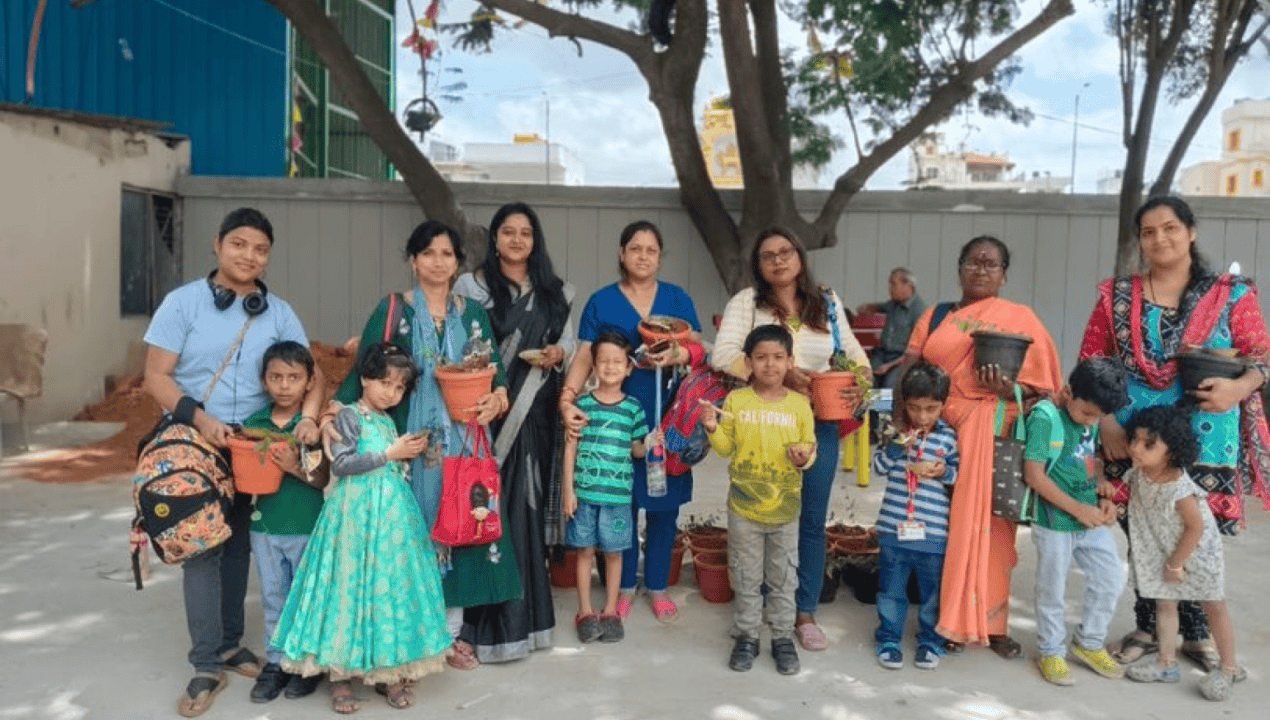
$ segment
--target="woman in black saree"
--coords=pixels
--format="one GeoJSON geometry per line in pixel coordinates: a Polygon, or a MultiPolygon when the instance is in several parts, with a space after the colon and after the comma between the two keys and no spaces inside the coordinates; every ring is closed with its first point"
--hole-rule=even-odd
{"type": "Polygon", "coordinates": [[[510,535],[524,590],[522,599],[466,609],[460,638],[473,646],[480,662],[502,662],[522,658],[535,650],[551,647],[554,622],[551,591],[546,563],[547,548],[561,543],[559,450],[562,440],[557,406],[562,375],[576,346],[576,336],[569,312],[574,290],[554,273],[538,216],[524,203],[511,203],[499,209],[490,223],[488,248],[482,267],[459,278],[453,292],[479,301],[487,310],[506,369],[511,408],[505,418],[492,424],[494,451],[501,469],[504,532],[510,535]]]}

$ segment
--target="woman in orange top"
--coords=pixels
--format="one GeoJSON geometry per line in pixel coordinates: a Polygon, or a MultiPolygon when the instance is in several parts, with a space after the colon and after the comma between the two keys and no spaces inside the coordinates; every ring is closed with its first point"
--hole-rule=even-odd
{"type": "Polygon", "coordinates": [[[949,536],[941,588],[941,615],[937,631],[950,641],[948,648],[956,653],[964,643],[986,644],[1006,659],[1020,656],[1023,648],[1008,635],[1009,581],[1016,562],[1014,524],[992,514],[993,437],[998,399],[1006,399],[1008,409],[1005,427],[1011,427],[1017,413],[1013,402],[1015,381],[1021,386],[1025,400],[1051,394],[1061,387],[1060,365],[1052,338],[1031,308],[998,297],[1011,260],[1005,244],[992,236],[978,236],[961,249],[958,267],[963,296],[959,303],[945,303],[927,310],[918,320],[910,338],[906,359],[922,358],[948,371],[953,383],[943,416],[957,431],[961,464],[951,504],[949,536]],[[1004,377],[996,367],[977,367],[971,333],[981,329],[1027,335],[1034,339],[1017,378],[1004,377]]]}

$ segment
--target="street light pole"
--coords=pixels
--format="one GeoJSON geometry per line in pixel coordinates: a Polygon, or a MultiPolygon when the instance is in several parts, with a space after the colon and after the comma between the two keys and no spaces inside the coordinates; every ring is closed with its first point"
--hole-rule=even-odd
{"type": "Polygon", "coordinates": [[[1083,90],[1089,87],[1090,83],[1086,82],[1075,96],[1073,122],[1073,133],[1071,149],[1071,167],[1070,171],[1071,189],[1070,194],[1075,194],[1076,186],[1076,161],[1079,107],[1080,97],[1083,90]]]}

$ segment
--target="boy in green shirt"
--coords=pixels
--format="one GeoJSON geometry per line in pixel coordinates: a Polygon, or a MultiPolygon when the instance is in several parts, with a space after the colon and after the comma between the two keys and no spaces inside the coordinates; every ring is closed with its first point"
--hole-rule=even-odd
{"type": "MultiPolygon", "coordinates": [[[[259,571],[264,619],[267,663],[261,671],[250,693],[251,702],[258,703],[273,701],[285,688],[288,698],[304,697],[314,692],[321,680],[321,674],[307,678],[283,672],[279,664],[283,656],[270,642],[293,579],[323,504],[323,489],[330,477],[324,473],[315,473],[310,483],[300,478],[311,477],[301,468],[300,457],[295,445],[288,443],[283,449],[274,451],[273,457],[283,469],[284,475],[278,491],[274,494],[256,496],[251,528],[251,545],[259,571]]],[[[314,380],[314,359],[307,348],[297,342],[283,341],[271,345],[263,356],[261,374],[263,385],[271,400],[261,409],[244,420],[242,426],[290,434],[302,418],[302,403],[314,380]]]]}
{"type": "Polygon", "coordinates": [[[772,633],[772,654],[781,675],[799,672],[799,659],[793,642],[797,577],[802,471],[815,460],[814,418],[807,398],[782,386],[792,364],[793,338],[785,327],[765,324],[751,331],[744,342],[745,363],[751,374],[750,386],[729,393],[721,411],[709,403],[702,408],[701,421],[717,454],[730,458],[729,526],[728,539],[729,569],[735,594],[733,636],[735,640],[728,667],[739,672],[749,670],[758,652],[758,636],[762,625],[764,598],[760,587],[767,585],[766,610],[772,633]]]}
{"type": "Polygon", "coordinates": [[[1098,498],[1095,462],[1099,422],[1104,415],[1117,411],[1128,402],[1125,373],[1116,360],[1093,358],[1080,363],[1072,372],[1067,385],[1053,398],[1040,401],[1027,417],[1024,480],[1040,497],[1037,517],[1030,532],[1037,549],[1036,613],[1040,671],[1044,679],[1057,685],[1070,685],[1074,682],[1066,661],[1066,583],[1073,561],[1087,579],[1081,620],[1073,636],[1071,655],[1104,677],[1121,678],[1125,672],[1102,647],[1125,581],[1116,542],[1110,527],[1116,520],[1115,504],[1098,498]]]}

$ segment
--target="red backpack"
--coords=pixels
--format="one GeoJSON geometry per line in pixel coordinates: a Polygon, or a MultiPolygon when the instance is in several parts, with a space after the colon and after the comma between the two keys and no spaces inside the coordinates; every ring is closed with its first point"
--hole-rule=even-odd
{"type": "Polygon", "coordinates": [[[704,459],[711,449],[704,428],[700,425],[701,399],[718,406],[731,390],[745,386],[744,382],[724,372],[713,369],[709,364],[703,347],[698,343],[684,344],[691,357],[689,373],[680,383],[660,425],[665,438],[665,469],[668,476],[682,475],[690,471],[692,466],[704,459]]]}

